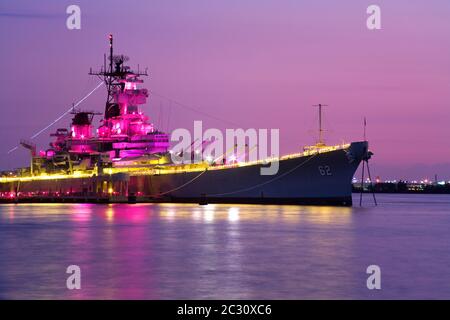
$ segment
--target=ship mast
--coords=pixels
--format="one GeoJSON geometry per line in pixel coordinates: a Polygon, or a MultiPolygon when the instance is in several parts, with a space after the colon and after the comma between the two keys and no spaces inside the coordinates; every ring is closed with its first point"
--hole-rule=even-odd
{"type": "Polygon", "coordinates": [[[106,116],[111,106],[112,98],[113,100],[112,95],[111,88],[113,79],[111,75],[112,75],[113,69],[113,37],[111,33],[109,36],[110,53],[109,58],[110,63],[109,66],[109,72],[110,76],[105,76],[105,81],[107,85],[107,100],[105,108],[105,116],[106,116]]]}
{"type": "Polygon", "coordinates": [[[315,107],[318,107],[319,117],[319,139],[317,145],[322,146],[326,145],[325,144],[323,138],[322,120],[322,107],[328,106],[329,105],[321,104],[320,103],[316,105],[312,105],[315,107]]]}
{"type": "Polygon", "coordinates": [[[113,43],[113,36],[111,33],[108,38],[109,38],[109,66],[107,71],[106,62],[106,57],[103,68],[98,72],[93,72],[91,68],[89,75],[95,75],[101,78],[105,83],[107,90],[107,99],[105,109],[105,113],[104,118],[107,119],[111,117],[114,113],[114,109],[118,106],[117,105],[114,100],[114,93],[119,92],[123,90],[123,84],[120,80],[125,78],[127,74],[133,74],[136,76],[148,76],[147,71],[143,72],[138,71],[133,73],[128,67],[124,66],[124,62],[128,61],[128,57],[121,55],[114,56],[113,43]]]}

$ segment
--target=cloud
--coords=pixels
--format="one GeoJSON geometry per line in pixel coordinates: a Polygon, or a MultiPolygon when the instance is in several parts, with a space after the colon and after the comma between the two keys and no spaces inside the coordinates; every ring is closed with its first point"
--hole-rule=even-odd
{"type": "Polygon", "coordinates": [[[64,15],[62,14],[58,14],[40,13],[36,13],[16,12],[0,12],[0,18],[24,19],[55,19],[60,18],[64,15]]]}

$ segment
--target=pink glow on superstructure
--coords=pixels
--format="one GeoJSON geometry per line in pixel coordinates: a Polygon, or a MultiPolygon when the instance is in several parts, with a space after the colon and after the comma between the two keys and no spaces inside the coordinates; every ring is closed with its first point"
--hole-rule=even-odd
{"type": "Polygon", "coordinates": [[[92,137],[92,126],[90,125],[73,125],[71,129],[73,139],[82,139],[80,140],[88,139],[92,137]]]}

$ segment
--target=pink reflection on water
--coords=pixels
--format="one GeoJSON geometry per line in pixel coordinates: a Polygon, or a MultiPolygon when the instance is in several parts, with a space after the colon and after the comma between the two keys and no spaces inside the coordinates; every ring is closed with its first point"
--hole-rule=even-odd
{"type": "Polygon", "coordinates": [[[71,210],[71,220],[78,222],[87,222],[91,220],[92,216],[93,208],[93,204],[82,203],[80,204],[76,204],[72,206],[69,210],[71,210]]]}
{"type": "Polygon", "coordinates": [[[143,224],[149,222],[151,218],[151,214],[153,210],[153,204],[135,204],[131,205],[127,204],[110,204],[106,206],[105,205],[105,209],[102,213],[101,217],[109,222],[123,222],[137,224],[143,224]]]}
{"type": "Polygon", "coordinates": [[[157,298],[154,288],[154,279],[148,271],[152,267],[153,252],[147,249],[152,247],[152,238],[153,234],[148,232],[148,227],[153,210],[153,206],[148,204],[137,205],[119,204],[109,204],[77,207],[73,214],[75,222],[93,222],[85,226],[74,228],[71,233],[71,243],[70,262],[80,266],[82,273],[82,289],[69,293],[70,298],[77,299],[101,297],[105,299],[138,299],[144,297],[157,298]]]}
{"type": "MultiPolygon", "coordinates": [[[[92,256],[92,251],[86,249],[92,246],[92,229],[87,226],[85,227],[81,226],[77,226],[72,229],[70,236],[70,249],[68,253],[69,257],[65,260],[71,264],[80,266],[81,272],[81,290],[70,290],[69,293],[70,297],[74,299],[86,299],[89,297],[85,288],[89,286],[88,281],[90,277],[92,264],[89,262],[96,258],[92,256]]],[[[83,223],[91,221],[94,209],[93,204],[75,204],[72,209],[71,219],[77,223],[83,223]]],[[[65,277],[69,277],[68,273],[65,277]]]]}
{"type": "Polygon", "coordinates": [[[13,221],[14,220],[15,212],[15,206],[17,205],[10,205],[8,208],[8,217],[10,221],[13,221]]]}

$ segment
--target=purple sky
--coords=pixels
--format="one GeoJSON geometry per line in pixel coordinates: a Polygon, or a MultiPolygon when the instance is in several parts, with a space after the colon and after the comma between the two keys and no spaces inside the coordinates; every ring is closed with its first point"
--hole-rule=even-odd
{"type": "MultiPolygon", "coordinates": [[[[368,122],[367,134],[375,155],[372,164],[372,172],[384,179],[395,178],[419,179],[436,175],[450,180],[450,0],[344,1],[293,0],[151,1],[4,1],[0,3],[1,108],[0,127],[0,169],[27,165],[27,152],[21,149],[9,155],[5,153],[21,139],[29,137],[56,118],[96,85],[98,80],[87,75],[90,67],[99,67],[107,50],[107,34],[114,33],[117,52],[128,54],[131,66],[148,66],[151,74],[146,83],[150,90],[246,128],[280,128],[282,153],[298,151],[300,147],[314,142],[317,117],[313,104],[324,103],[331,105],[326,110],[324,124],[328,130],[326,137],[329,143],[362,139],[364,115],[368,122]],[[370,31],[366,28],[366,7],[377,3],[382,9],[382,30],[370,31]],[[82,29],[70,31],[66,27],[66,6],[78,3],[82,12],[82,29]]],[[[165,130],[181,127],[192,128],[194,120],[204,120],[204,127],[228,128],[227,123],[208,118],[154,96],[144,110],[165,130]]],[[[105,92],[100,90],[82,105],[84,109],[103,111],[105,92]]],[[[71,117],[66,117],[56,126],[35,140],[41,148],[46,148],[49,140],[48,133],[57,127],[67,127],[71,117]]]]}

